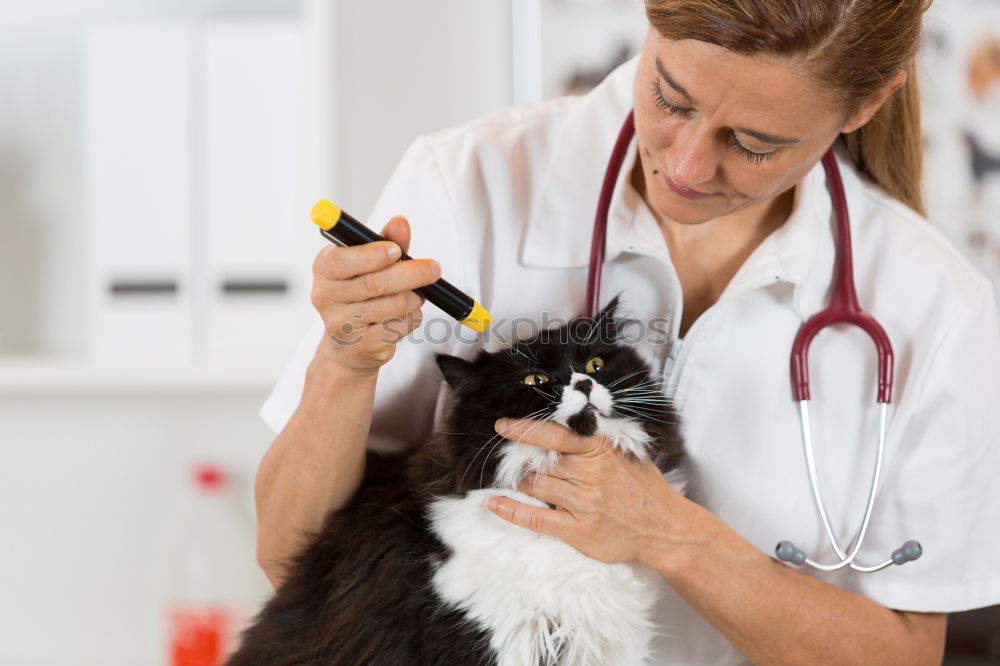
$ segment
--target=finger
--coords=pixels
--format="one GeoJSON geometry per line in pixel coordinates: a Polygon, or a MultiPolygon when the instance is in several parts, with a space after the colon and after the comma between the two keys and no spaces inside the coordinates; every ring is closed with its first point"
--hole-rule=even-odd
{"type": "MultiPolygon", "coordinates": [[[[397,295],[416,301],[416,306],[404,312],[393,310],[383,314],[366,315],[359,311],[348,314],[331,317],[326,323],[329,336],[336,342],[345,346],[356,344],[361,340],[368,339],[380,344],[394,344],[420,326],[423,316],[420,306],[421,299],[411,292],[402,292],[397,295]]],[[[387,297],[375,301],[383,300],[387,297]]]]}
{"type": "Polygon", "coordinates": [[[548,475],[529,474],[521,482],[520,489],[525,493],[551,505],[564,509],[572,514],[576,514],[581,506],[578,494],[578,488],[571,482],[548,475]]]}
{"type": "Polygon", "coordinates": [[[408,251],[411,238],[411,232],[409,224],[407,220],[404,216],[398,215],[391,218],[383,228],[380,235],[388,240],[396,243],[404,253],[408,251]]]}
{"type": "Polygon", "coordinates": [[[314,273],[318,276],[330,280],[346,280],[383,269],[394,264],[400,255],[400,247],[391,241],[378,241],[357,246],[345,247],[330,245],[323,248],[316,256],[313,266],[314,273]]]}
{"type": "Polygon", "coordinates": [[[357,303],[352,306],[352,320],[356,325],[367,324],[381,324],[387,320],[404,318],[409,314],[419,310],[423,303],[423,299],[413,291],[403,291],[357,303]]]}
{"type": "Polygon", "coordinates": [[[377,331],[378,338],[381,343],[385,345],[395,344],[422,324],[423,314],[419,308],[413,311],[407,312],[404,316],[383,320],[382,322],[373,325],[373,329],[377,331]]]}
{"type": "Polygon", "coordinates": [[[508,419],[504,418],[496,420],[495,427],[496,432],[508,439],[563,453],[584,454],[595,452],[601,440],[596,437],[584,437],[575,433],[562,425],[552,422],[541,422],[535,419],[508,419]]]}
{"type": "MultiPolygon", "coordinates": [[[[387,239],[397,243],[403,252],[408,252],[411,238],[411,230],[408,221],[404,216],[397,215],[390,219],[383,229],[381,235],[387,239]]],[[[422,304],[426,300],[421,296],[419,296],[422,304]]]]}
{"type": "Polygon", "coordinates": [[[487,503],[487,508],[499,517],[511,523],[533,531],[558,537],[569,532],[573,519],[568,513],[546,508],[530,506],[502,496],[490,497],[487,503]]]}
{"type": "Polygon", "coordinates": [[[338,288],[338,296],[345,302],[354,303],[400,292],[409,291],[435,282],[441,275],[441,267],[434,259],[415,259],[396,263],[381,270],[356,276],[338,288]]]}

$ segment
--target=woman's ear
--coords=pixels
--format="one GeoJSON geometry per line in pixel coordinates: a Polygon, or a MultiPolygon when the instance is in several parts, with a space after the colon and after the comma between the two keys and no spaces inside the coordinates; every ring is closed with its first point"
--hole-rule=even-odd
{"type": "Polygon", "coordinates": [[[855,131],[870,121],[886,101],[900,88],[907,82],[907,73],[900,69],[881,89],[864,102],[854,115],[849,118],[840,132],[846,134],[855,131]]]}

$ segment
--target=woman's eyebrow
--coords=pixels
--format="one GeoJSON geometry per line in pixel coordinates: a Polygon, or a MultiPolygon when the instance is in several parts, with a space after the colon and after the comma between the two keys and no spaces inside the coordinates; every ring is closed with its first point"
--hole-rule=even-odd
{"type": "MultiPolygon", "coordinates": [[[[745,134],[766,143],[783,146],[794,145],[800,143],[801,139],[788,138],[774,135],[745,128],[734,128],[734,131],[745,134]]],[[[697,106],[697,103],[689,93],[667,73],[658,57],[654,58],[655,67],[658,73],[665,82],[678,93],[684,97],[691,106],[697,106]]]]}
{"type": "Polygon", "coordinates": [[[794,145],[800,142],[800,139],[792,139],[768,134],[744,128],[734,128],[734,131],[746,134],[766,143],[784,146],[794,145]]]}
{"type": "Polygon", "coordinates": [[[654,58],[656,70],[666,83],[671,86],[674,90],[680,94],[693,106],[697,106],[697,103],[686,90],[671,77],[664,69],[658,57],[654,58]]]}

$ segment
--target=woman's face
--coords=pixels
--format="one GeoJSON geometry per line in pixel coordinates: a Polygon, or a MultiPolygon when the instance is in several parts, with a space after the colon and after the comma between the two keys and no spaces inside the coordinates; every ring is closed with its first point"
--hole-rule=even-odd
{"type": "Polygon", "coordinates": [[[681,224],[698,224],[768,201],[799,183],[847,124],[834,98],[818,87],[801,67],[764,56],[742,56],[708,43],[692,40],[670,41],[651,29],[640,58],[635,87],[635,123],[646,200],[652,209],[668,219],[681,224]]]}

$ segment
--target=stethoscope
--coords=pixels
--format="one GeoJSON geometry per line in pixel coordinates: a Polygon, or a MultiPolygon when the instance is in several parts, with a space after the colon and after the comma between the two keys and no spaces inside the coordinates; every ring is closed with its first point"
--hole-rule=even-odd
{"type": "MultiPolygon", "coordinates": [[[[831,147],[822,159],[836,219],[836,256],[833,293],[827,308],[809,318],[799,330],[792,347],[791,370],[794,396],[799,405],[803,444],[813,498],[829,541],[840,562],[832,564],[821,564],[807,557],[804,552],[789,541],[781,541],[776,547],[776,556],[783,561],[798,565],[805,564],[827,573],[847,567],[860,572],[874,572],[893,564],[903,564],[921,557],[922,549],[918,541],[907,541],[884,561],[872,566],[862,566],[855,561],[868,530],[882,466],[885,441],[887,407],[891,399],[893,376],[893,351],[886,332],[875,319],[859,307],[854,282],[848,211],[839,168],[831,147]],[[819,487],[812,442],[808,408],[810,396],[808,369],[808,349],[813,339],[822,328],[839,323],[855,325],[865,331],[874,341],[878,357],[878,389],[879,419],[876,461],[863,520],[849,553],[841,547],[831,525],[819,487]]],[[[612,193],[634,133],[634,114],[630,111],[619,133],[605,172],[594,224],[587,284],[587,313],[591,318],[598,312],[601,280],[604,260],[607,222],[612,193]]]]}

